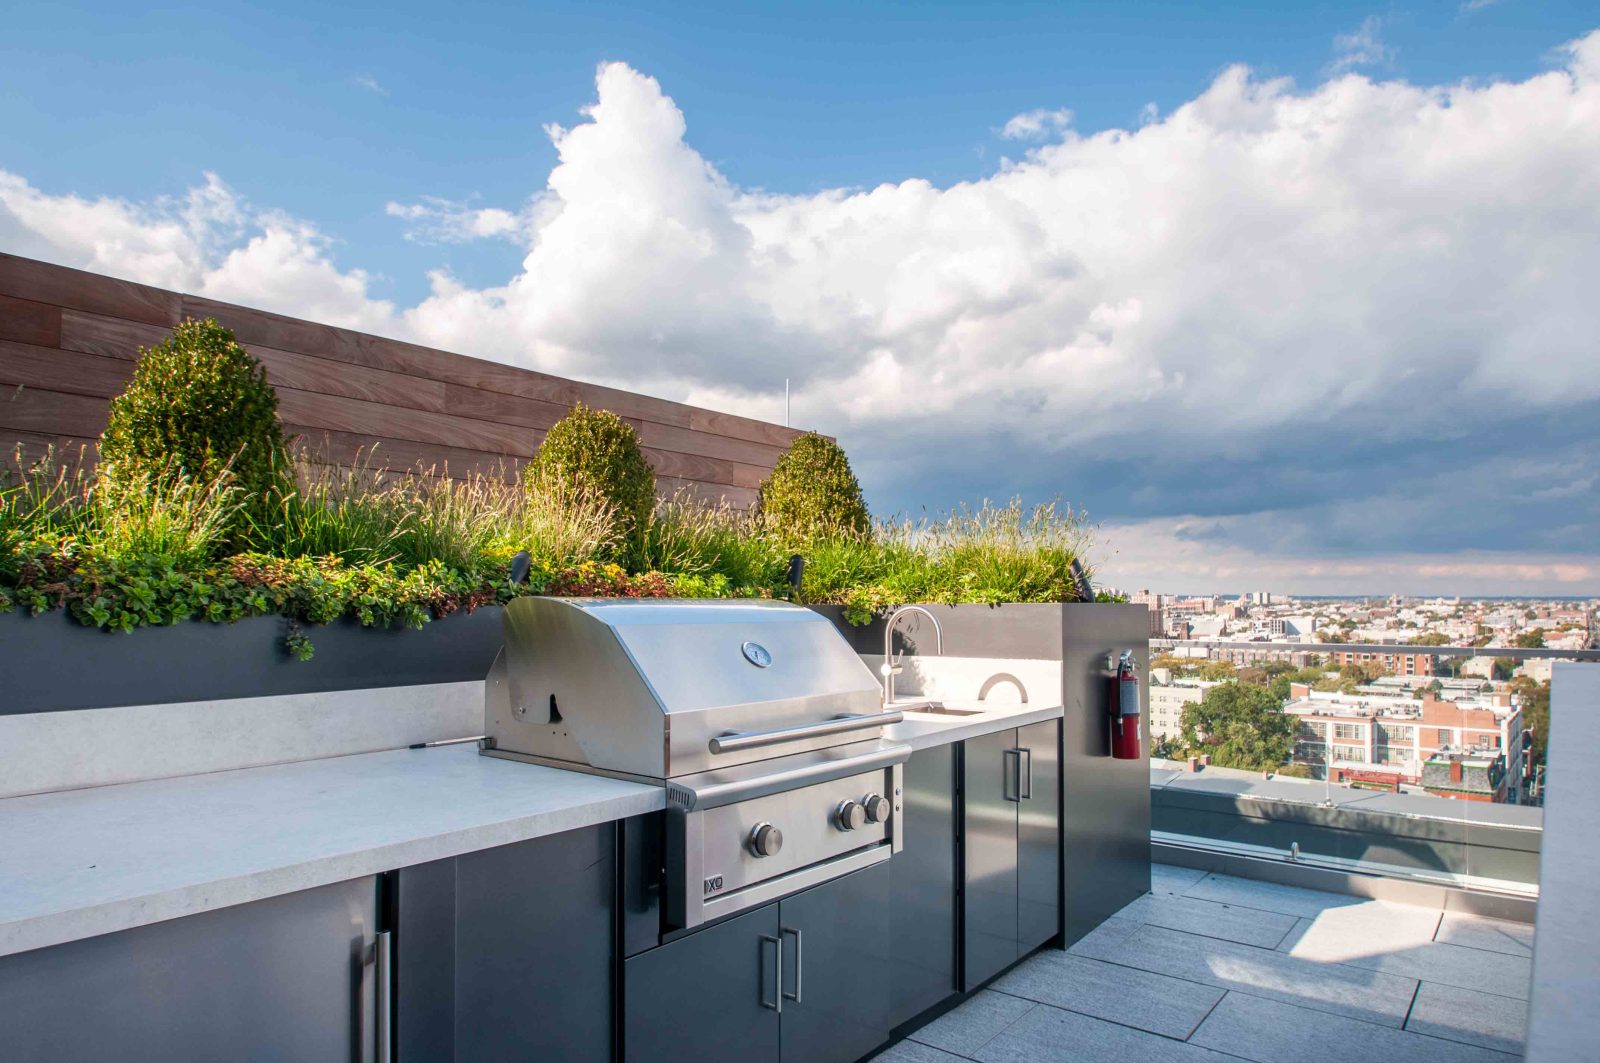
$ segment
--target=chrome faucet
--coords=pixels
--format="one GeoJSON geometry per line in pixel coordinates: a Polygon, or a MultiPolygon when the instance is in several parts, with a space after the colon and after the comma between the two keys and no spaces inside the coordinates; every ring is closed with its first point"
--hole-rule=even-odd
{"type": "Polygon", "coordinates": [[[897,608],[888,617],[885,626],[884,661],[881,670],[884,680],[883,704],[887,708],[894,700],[894,676],[902,670],[893,652],[893,635],[900,618],[907,613],[914,612],[924,615],[933,623],[936,639],[936,652],[942,654],[942,631],[938,619],[928,610],[920,606],[906,605],[897,608]]]}

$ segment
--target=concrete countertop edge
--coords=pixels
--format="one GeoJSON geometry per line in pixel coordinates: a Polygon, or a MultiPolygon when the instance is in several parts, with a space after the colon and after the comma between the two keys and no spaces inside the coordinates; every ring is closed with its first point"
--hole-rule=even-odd
{"type": "Polygon", "coordinates": [[[235,876],[78,907],[38,913],[0,923],[0,956],[7,956],[279,896],[410,866],[604,823],[665,809],[665,790],[646,789],[641,792],[475,826],[235,876]]]}
{"type": "MultiPolygon", "coordinates": [[[[279,896],[419,864],[665,809],[665,790],[643,787],[637,792],[455,829],[447,832],[312,858],[306,861],[78,906],[25,914],[0,923],[0,956],[7,956],[279,896]]],[[[910,716],[905,723],[890,726],[885,737],[918,750],[949,744],[1063,716],[1062,705],[985,707],[983,717],[910,716]]]]}

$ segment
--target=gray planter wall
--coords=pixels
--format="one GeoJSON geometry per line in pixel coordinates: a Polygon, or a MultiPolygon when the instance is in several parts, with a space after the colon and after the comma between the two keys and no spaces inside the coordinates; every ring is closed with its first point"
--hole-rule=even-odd
{"type": "Polygon", "coordinates": [[[230,625],[193,621],[125,633],[86,628],[61,611],[34,617],[20,611],[0,615],[0,662],[5,678],[0,685],[0,715],[201,701],[482,680],[501,644],[501,608],[487,607],[432,622],[420,630],[363,628],[352,620],[305,628],[316,650],[310,662],[293,659],[282,645],[289,623],[281,617],[253,617],[230,625]]]}

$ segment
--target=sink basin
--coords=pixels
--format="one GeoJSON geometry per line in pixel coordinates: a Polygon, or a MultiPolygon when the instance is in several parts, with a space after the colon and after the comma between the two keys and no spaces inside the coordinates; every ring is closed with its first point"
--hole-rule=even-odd
{"type": "Polygon", "coordinates": [[[894,706],[901,711],[913,715],[931,715],[964,717],[984,714],[983,710],[954,708],[946,706],[939,702],[927,701],[894,706]]]}

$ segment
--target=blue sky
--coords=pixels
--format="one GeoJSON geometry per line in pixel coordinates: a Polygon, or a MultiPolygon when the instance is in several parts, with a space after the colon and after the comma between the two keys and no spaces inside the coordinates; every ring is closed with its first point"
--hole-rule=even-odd
{"type": "Polygon", "coordinates": [[[408,302],[426,293],[425,271],[442,263],[473,284],[499,283],[521,258],[515,248],[477,245],[439,252],[410,244],[382,206],[426,195],[499,205],[523,200],[556,162],[542,125],[571,122],[591,96],[592,71],[603,60],[622,60],[660,80],[689,118],[689,135],[697,150],[740,186],[799,193],[922,177],[940,185],[983,177],[1007,147],[997,132],[1011,116],[1037,108],[1070,108],[1079,132],[1135,126],[1150,102],[1165,112],[1198,93],[1229,63],[1312,84],[1336,61],[1334,39],[1377,17],[1388,55],[1375,70],[1423,83],[1525,75],[1544,66],[1547,49],[1592,27],[1597,17],[1591,4],[1503,0],[1480,7],[1453,2],[1384,7],[1357,4],[1031,3],[993,4],[452,3],[446,17],[437,4],[218,4],[161,6],[115,3],[13,3],[0,47],[0,128],[5,129],[5,165],[51,191],[145,199],[176,193],[211,169],[248,197],[315,221],[336,242],[341,263],[379,274],[374,293],[408,302]]]}
{"type": "Polygon", "coordinates": [[[1599,593],[1600,309],[1587,291],[1600,271],[1600,16],[1591,3],[1469,2],[1400,5],[1280,4],[557,5],[208,5],[146,12],[115,4],[12,4],[0,50],[0,249],[757,416],[781,417],[782,379],[794,378],[797,419],[845,441],[877,512],[911,512],[989,497],[1067,498],[1104,525],[1104,570],[1119,583],[1181,591],[1252,587],[1309,592],[1599,593]]]}

